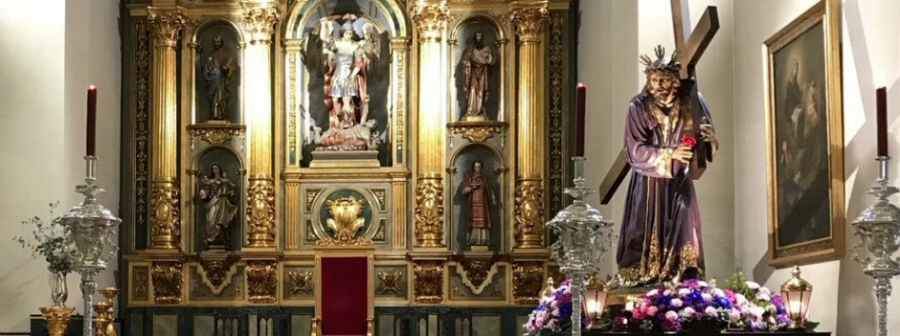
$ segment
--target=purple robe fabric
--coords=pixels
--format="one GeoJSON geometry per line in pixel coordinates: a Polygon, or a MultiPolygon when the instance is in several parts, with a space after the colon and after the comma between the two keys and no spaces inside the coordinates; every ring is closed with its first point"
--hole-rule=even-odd
{"type": "MultiPolygon", "coordinates": [[[[675,108],[670,111],[664,111],[655,106],[652,96],[643,93],[634,97],[629,104],[624,141],[627,159],[632,171],[617,251],[617,260],[621,285],[628,287],[659,284],[671,280],[687,267],[697,267],[702,271],[704,266],[701,237],[701,221],[693,181],[686,173],[686,165],[676,160],[672,160],[666,156],[666,149],[675,149],[682,141],[682,114],[675,108]],[[669,119],[669,130],[665,131],[664,122],[669,119]]],[[[708,109],[701,95],[702,111],[695,111],[711,122],[708,109]]]]}

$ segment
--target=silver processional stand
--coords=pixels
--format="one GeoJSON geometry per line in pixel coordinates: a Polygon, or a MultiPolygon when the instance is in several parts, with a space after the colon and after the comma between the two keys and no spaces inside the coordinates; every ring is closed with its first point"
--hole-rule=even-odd
{"type": "Polygon", "coordinates": [[[75,206],[60,219],[68,230],[68,241],[75,246],[75,252],[74,259],[75,271],[81,275],[81,289],[84,301],[83,335],[94,335],[93,315],[93,295],[96,290],[96,275],[107,269],[107,262],[114,259],[118,250],[115,228],[121,223],[121,219],[112,214],[112,212],[97,201],[96,196],[105,191],[98,185],[95,170],[96,156],[85,156],[87,174],[86,172],[85,184],[76,187],[76,191],[85,197],[81,203],[75,206]]]}
{"type": "Polygon", "coordinates": [[[573,157],[574,167],[574,187],[566,188],[565,192],[573,198],[573,202],[554,217],[546,226],[552,230],[558,235],[558,240],[550,248],[552,256],[560,264],[560,271],[570,279],[570,287],[572,294],[572,336],[580,336],[582,331],[582,304],[586,286],[585,282],[586,278],[598,271],[600,263],[610,245],[605,238],[612,236],[604,232],[612,227],[613,222],[603,217],[600,211],[585,202],[585,198],[593,191],[585,186],[584,169],[585,157],[573,157]]]}
{"type": "Polygon", "coordinates": [[[887,336],[887,303],[892,290],[891,279],[900,273],[900,263],[893,257],[900,247],[900,209],[891,203],[888,198],[900,190],[890,184],[888,171],[890,156],[880,156],[875,159],[879,162],[879,176],[874,187],[869,190],[876,198],[875,203],[865,209],[862,213],[852,224],[855,228],[855,235],[860,236],[860,241],[852,249],[854,253],[853,259],[864,267],[863,273],[873,278],[875,282],[873,289],[877,298],[878,320],[878,336],[887,336]],[[868,256],[861,256],[866,253],[860,250],[864,247],[868,252],[868,256]]]}

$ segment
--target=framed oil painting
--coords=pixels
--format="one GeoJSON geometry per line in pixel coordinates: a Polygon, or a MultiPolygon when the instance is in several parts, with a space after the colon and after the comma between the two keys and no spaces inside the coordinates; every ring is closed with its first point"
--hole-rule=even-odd
{"type": "Polygon", "coordinates": [[[837,0],[822,0],[766,41],[767,93],[767,164],[769,264],[778,268],[835,259],[844,255],[845,231],[842,102],[840,64],[840,14],[837,0]]]}

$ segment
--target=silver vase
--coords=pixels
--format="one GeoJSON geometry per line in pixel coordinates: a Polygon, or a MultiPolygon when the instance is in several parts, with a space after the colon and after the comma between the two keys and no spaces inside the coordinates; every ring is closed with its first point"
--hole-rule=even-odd
{"type": "Polygon", "coordinates": [[[53,272],[55,273],[51,273],[49,281],[50,282],[51,296],[52,301],[54,306],[58,306],[60,307],[65,306],[68,296],[68,290],[66,278],[67,274],[65,273],[53,272]]]}

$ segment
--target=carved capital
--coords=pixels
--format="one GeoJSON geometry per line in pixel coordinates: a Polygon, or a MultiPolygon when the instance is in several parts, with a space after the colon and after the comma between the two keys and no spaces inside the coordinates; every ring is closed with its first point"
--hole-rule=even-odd
{"type": "Polygon", "coordinates": [[[544,235],[543,185],[542,179],[518,179],[515,194],[515,230],[516,248],[527,249],[542,248],[544,235]]]}
{"type": "Polygon", "coordinates": [[[176,261],[166,261],[162,262],[153,262],[151,271],[151,275],[154,298],[154,302],[158,304],[178,304],[182,302],[183,274],[183,263],[176,261]]]}
{"type": "Polygon", "coordinates": [[[416,247],[443,247],[444,217],[444,200],[442,178],[439,174],[432,174],[417,178],[415,216],[415,229],[416,247]]]}
{"type": "Polygon", "coordinates": [[[513,295],[515,304],[526,304],[533,305],[539,302],[543,284],[544,270],[542,262],[518,262],[513,265],[513,295]]]}
{"type": "Polygon", "coordinates": [[[449,8],[446,4],[442,3],[426,4],[428,3],[415,3],[410,10],[410,17],[415,24],[419,37],[419,43],[436,42],[440,42],[442,38],[442,34],[451,18],[449,8]]]}
{"type": "Polygon", "coordinates": [[[151,7],[148,10],[148,14],[147,18],[152,28],[155,45],[158,47],[168,47],[175,48],[179,39],[180,33],[188,21],[179,9],[171,10],[162,10],[151,7]]]}
{"type": "Polygon", "coordinates": [[[261,43],[266,44],[271,42],[271,38],[274,32],[274,26],[278,19],[278,9],[272,4],[267,5],[242,3],[243,9],[243,16],[241,23],[244,30],[248,35],[251,44],[257,44],[261,43]]]}
{"type": "Polygon", "coordinates": [[[272,303],[276,301],[277,281],[277,263],[274,261],[249,261],[246,269],[247,283],[247,288],[250,302],[255,303],[272,303]]]}
{"type": "Polygon", "coordinates": [[[164,249],[177,249],[180,241],[180,208],[179,204],[180,192],[175,181],[154,181],[152,185],[152,189],[150,201],[151,215],[150,213],[151,235],[151,248],[164,249]]]}
{"type": "Polygon", "coordinates": [[[542,33],[549,20],[549,11],[545,2],[544,4],[539,4],[513,8],[510,14],[510,20],[515,26],[517,34],[523,43],[539,42],[542,33]]]}
{"type": "Polygon", "coordinates": [[[418,303],[439,303],[443,301],[444,266],[442,261],[438,260],[426,260],[424,261],[418,261],[414,262],[414,289],[415,301],[418,303]]]}
{"type": "Polygon", "coordinates": [[[272,179],[264,178],[263,179],[251,178],[248,190],[248,205],[247,209],[248,221],[248,239],[250,247],[275,247],[275,201],[274,184],[272,179]]]}

